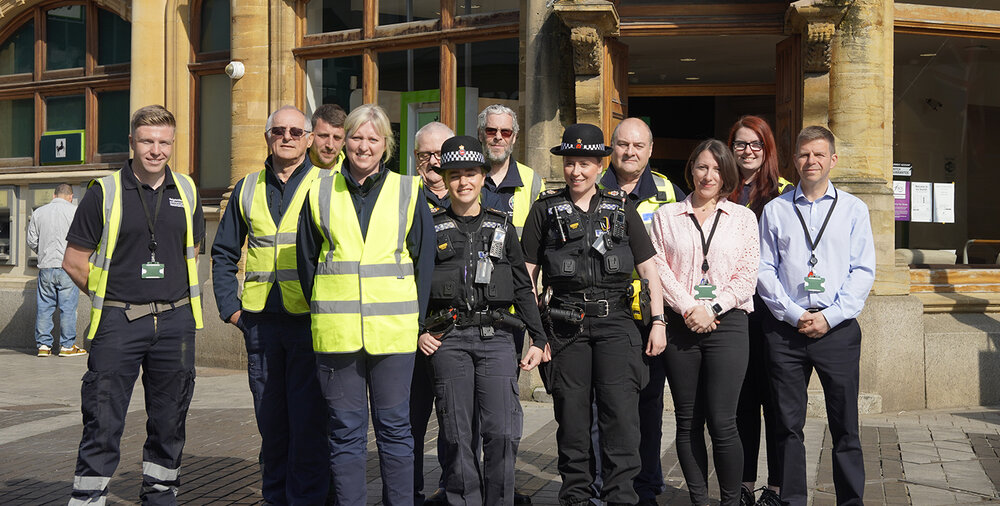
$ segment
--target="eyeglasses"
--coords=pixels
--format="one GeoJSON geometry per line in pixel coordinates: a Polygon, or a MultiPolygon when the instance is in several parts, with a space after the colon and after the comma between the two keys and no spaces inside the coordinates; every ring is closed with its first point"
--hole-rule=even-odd
{"type": "Polygon", "coordinates": [[[422,152],[417,152],[416,154],[418,161],[424,163],[429,161],[432,156],[437,158],[439,161],[441,158],[441,151],[424,151],[422,152]]]}
{"type": "Polygon", "coordinates": [[[760,152],[763,148],[763,143],[759,141],[753,141],[749,142],[741,141],[733,141],[733,147],[734,151],[739,152],[744,151],[748,147],[754,152],[760,152]]]}
{"type": "Polygon", "coordinates": [[[300,138],[307,133],[311,132],[297,127],[274,126],[269,131],[272,136],[279,137],[284,137],[286,130],[288,131],[290,136],[294,139],[300,138]]]}
{"type": "Polygon", "coordinates": [[[512,129],[499,129],[490,127],[486,127],[484,130],[485,135],[490,138],[495,137],[498,131],[504,139],[509,139],[514,133],[512,129]]]}

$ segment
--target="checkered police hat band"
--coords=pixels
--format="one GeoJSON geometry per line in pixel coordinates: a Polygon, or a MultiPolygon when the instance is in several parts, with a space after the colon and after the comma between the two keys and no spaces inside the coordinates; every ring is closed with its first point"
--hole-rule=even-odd
{"type": "Polygon", "coordinates": [[[442,165],[457,162],[474,162],[480,164],[485,164],[485,160],[484,156],[481,152],[474,150],[459,150],[457,151],[450,151],[442,153],[441,160],[442,165]]]}
{"type": "Polygon", "coordinates": [[[565,142],[561,144],[561,150],[573,150],[596,151],[600,151],[602,152],[606,150],[604,143],[598,144],[566,143],[565,142]]]}

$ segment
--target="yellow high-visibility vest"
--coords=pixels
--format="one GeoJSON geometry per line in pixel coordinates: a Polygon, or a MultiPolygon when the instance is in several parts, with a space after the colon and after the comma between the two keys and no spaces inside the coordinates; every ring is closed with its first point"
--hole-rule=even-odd
{"type": "Polygon", "coordinates": [[[419,309],[413,263],[406,246],[406,237],[416,218],[414,211],[418,199],[422,199],[418,177],[400,175],[391,171],[385,171],[385,180],[374,205],[367,234],[362,236],[359,220],[344,175],[338,172],[314,181],[308,196],[309,211],[318,230],[323,236],[310,300],[311,320],[314,349],[317,353],[354,352],[363,349],[370,354],[412,353],[416,350],[419,325],[419,309]]]}
{"type": "MultiPolygon", "coordinates": [[[[648,234],[651,229],[651,222],[653,214],[659,207],[665,204],[676,202],[676,195],[673,185],[667,177],[648,169],[652,177],[656,188],[656,193],[647,199],[638,202],[636,208],[637,212],[642,219],[648,234]]],[[[598,181],[603,180],[608,168],[599,176],[598,181]]]]}
{"type": "MultiPolygon", "coordinates": [[[[779,175],[778,186],[779,184],[779,189],[778,196],[784,193],[787,187],[792,185],[792,183],[779,175]]],[[[752,202],[748,201],[745,206],[750,209],[752,202]]]]}
{"type": "Polygon", "coordinates": [[[531,206],[537,199],[543,188],[543,180],[536,172],[529,167],[515,161],[515,167],[518,172],[522,182],[522,186],[515,188],[512,198],[512,209],[513,213],[512,222],[514,225],[519,238],[520,237],[531,206]],[[530,186],[526,184],[530,179],[530,186]]]}
{"type": "Polygon", "coordinates": [[[327,171],[312,166],[302,175],[289,206],[283,214],[279,224],[275,224],[267,203],[266,171],[262,170],[245,177],[238,198],[238,210],[248,227],[246,272],[242,295],[242,309],[251,312],[259,312],[263,310],[273,284],[277,281],[284,309],[291,314],[304,314],[309,312],[309,307],[302,292],[296,267],[296,235],[299,214],[313,181],[327,171]]]}
{"type": "MultiPolygon", "coordinates": [[[[98,246],[89,258],[88,291],[92,300],[90,327],[86,339],[94,339],[103,309],[111,260],[117,244],[121,225],[122,197],[121,170],[91,182],[100,186],[103,200],[103,226],[102,237],[98,246]]],[[[197,192],[194,182],[189,176],[170,171],[178,188],[186,219],[185,246],[185,262],[187,271],[190,303],[197,329],[203,328],[201,297],[196,261],[198,253],[194,246],[193,235],[193,217],[197,202],[197,192]]],[[[166,178],[162,184],[166,184],[166,178]]]]}

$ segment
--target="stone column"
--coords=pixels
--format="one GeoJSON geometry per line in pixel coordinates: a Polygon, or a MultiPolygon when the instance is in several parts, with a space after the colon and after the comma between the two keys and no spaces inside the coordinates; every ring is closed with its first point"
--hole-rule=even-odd
{"type": "Polygon", "coordinates": [[[554,6],[554,10],[562,21],[570,28],[575,76],[576,122],[602,125],[602,119],[607,112],[603,110],[604,82],[602,75],[605,51],[604,38],[608,36],[617,36],[619,32],[619,17],[613,4],[605,0],[558,0],[554,6]]]}
{"type": "Polygon", "coordinates": [[[130,114],[144,106],[154,104],[165,105],[166,91],[165,52],[163,48],[167,28],[165,20],[166,0],[150,0],[141,2],[133,2],[131,26],[131,57],[130,114]]]}
{"type": "Polygon", "coordinates": [[[548,152],[550,147],[558,143],[561,137],[564,121],[573,114],[565,114],[561,107],[561,94],[572,95],[571,65],[559,50],[564,46],[568,47],[568,31],[555,15],[547,0],[521,0],[520,33],[520,75],[519,90],[520,102],[519,121],[521,129],[519,140],[524,149],[524,162],[554,186],[561,181],[560,159],[548,152]]]}
{"type": "Polygon", "coordinates": [[[270,32],[270,84],[269,88],[270,103],[269,112],[275,110],[284,105],[296,105],[296,71],[297,65],[291,49],[295,48],[297,20],[295,9],[295,1],[270,2],[271,15],[270,32]]]}
{"type": "Polygon", "coordinates": [[[263,38],[260,34],[271,34],[269,26],[269,3],[265,0],[232,0],[231,55],[233,61],[241,62],[245,67],[245,75],[232,83],[232,146],[231,183],[234,184],[246,175],[259,169],[268,152],[263,133],[265,121],[271,110],[269,95],[271,79],[269,64],[270,49],[268,36],[263,38]]]}

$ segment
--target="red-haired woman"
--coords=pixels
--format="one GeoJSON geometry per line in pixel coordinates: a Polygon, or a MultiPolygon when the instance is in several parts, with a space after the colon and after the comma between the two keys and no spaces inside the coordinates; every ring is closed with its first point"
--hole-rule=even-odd
{"type": "MultiPolygon", "coordinates": [[[[779,499],[781,468],[777,446],[775,415],[768,382],[765,342],[761,322],[767,309],[756,292],[753,298],[755,311],[749,315],[749,362],[741,392],[737,414],[737,425],[744,452],[743,479],[740,504],[744,506],[754,506],[754,488],[757,476],[761,421],[760,413],[763,406],[768,474],[767,484],[756,504],[765,506],[780,505],[779,499]]],[[[733,125],[729,132],[728,145],[733,151],[741,182],[728,198],[753,210],[759,219],[764,206],[775,197],[795,187],[779,175],[776,144],[771,129],[765,120],[757,116],[744,116],[733,125]]]]}

